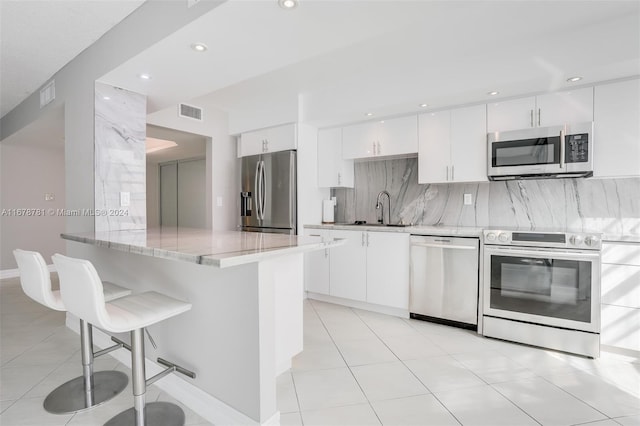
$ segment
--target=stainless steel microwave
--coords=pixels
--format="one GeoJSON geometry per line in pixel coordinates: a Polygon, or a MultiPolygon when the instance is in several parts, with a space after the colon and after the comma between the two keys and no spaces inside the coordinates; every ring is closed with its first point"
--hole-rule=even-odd
{"type": "Polygon", "coordinates": [[[534,178],[569,177],[588,177],[593,175],[593,122],[561,126],[543,127],[511,131],[488,133],[488,179],[493,180],[498,180],[534,178]]]}

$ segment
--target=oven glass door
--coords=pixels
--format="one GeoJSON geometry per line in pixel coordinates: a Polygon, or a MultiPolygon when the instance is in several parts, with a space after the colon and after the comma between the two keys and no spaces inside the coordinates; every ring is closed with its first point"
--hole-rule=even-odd
{"type": "Polygon", "coordinates": [[[599,332],[599,282],[600,260],[599,253],[560,251],[498,247],[488,247],[485,251],[485,294],[486,314],[525,321],[595,332],[599,332]]]}

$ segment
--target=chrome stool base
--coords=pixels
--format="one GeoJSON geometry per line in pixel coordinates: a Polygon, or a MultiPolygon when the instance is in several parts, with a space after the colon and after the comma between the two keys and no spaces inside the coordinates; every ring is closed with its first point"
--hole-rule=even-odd
{"type": "MultiPolygon", "coordinates": [[[[144,414],[146,425],[161,426],[183,426],[185,423],[185,415],[183,410],[177,405],[167,402],[155,402],[146,404],[144,414]]],[[[104,426],[131,426],[136,424],[136,417],[135,408],[130,408],[120,413],[106,422],[104,426]]]]}
{"type": "Polygon", "coordinates": [[[82,376],[75,378],[61,385],[52,391],[45,399],[43,405],[46,411],[53,414],[63,414],[81,411],[97,406],[111,399],[125,389],[128,383],[128,378],[126,374],[118,371],[102,371],[93,373],[93,389],[89,396],[85,391],[85,378],[82,376]]]}

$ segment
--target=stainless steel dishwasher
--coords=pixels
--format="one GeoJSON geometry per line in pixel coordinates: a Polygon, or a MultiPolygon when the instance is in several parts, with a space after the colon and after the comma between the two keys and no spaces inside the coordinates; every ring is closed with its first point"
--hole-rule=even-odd
{"type": "Polygon", "coordinates": [[[478,308],[479,248],[479,238],[472,238],[411,235],[411,275],[409,309],[411,318],[420,319],[472,329],[477,329],[478,308]]]}

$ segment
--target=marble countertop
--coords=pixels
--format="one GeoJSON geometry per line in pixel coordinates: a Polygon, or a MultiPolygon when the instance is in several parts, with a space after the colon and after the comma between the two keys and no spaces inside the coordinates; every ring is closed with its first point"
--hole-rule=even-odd
{"type": "MultiPolygon", "coordinates": [[[[360,230],[365,231],[410,233],[416,235],[460,236],[463,237],[482,237],[483,230],[488,229],[515,230],[525,231],[532,230],[529,228],[516,228],[484,227],[437,226],[419,225],[399,227],[393,226],[382,226],[375,224],[356,225],[351,223],[337,223],[335,224],[307,224],[303,226],[308,229],[360,230]]],[[[640,234],[619,234],[578,229],[574,232],[591,232],[601,236],[602,241],[607,242],[618,242],[635,243],[640,244],[640,234]]],[[[553,229],[544,228],[535,230],[545,232],[573,232],[570,230],[557,228],[553,229]]]]}
{"type": "Polygon", "coordinates": [[[426,226],[419,225],[411,226],[382,226],[374,224],[368,224],[360,225],[335,223],[337,224],[319,224],[303,225],[308,229],[324,229],[347,230],[356,230],[382,232],[392,232],[407,233],[417,235],[457,236],[464,237],[482,237],[483,228],[473,227],[439,226],[426,226]]]}
{"type": "Polygon", "coordinates": [[[308,237],[280,234],[233,231],[215,231],[191,228],[156,228],[144,230],[131,230],[96,232],[71,234],[63,233],[61,237],[67,240],[148,256],[195,263],[223,268],[257,262],[263,260],[284,255],[324,249],[341,245],[345,242],[339,239],[324,241],[318,237],[308,237]]]}

